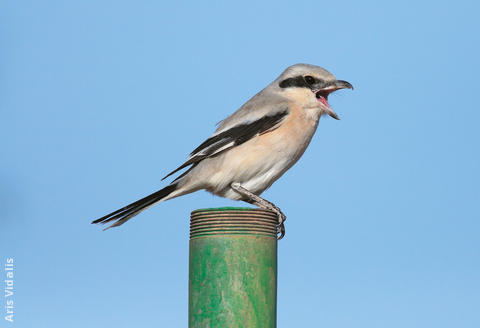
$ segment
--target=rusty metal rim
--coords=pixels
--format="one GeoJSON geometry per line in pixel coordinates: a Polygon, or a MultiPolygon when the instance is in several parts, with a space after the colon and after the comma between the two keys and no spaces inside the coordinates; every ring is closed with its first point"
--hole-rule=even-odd
{"type": "Polygon", "coordinates": [[[236,222],[222,222],[218,223],[214,222],[209,222],[193,224],[193,222],[190,226],[191,228],[202,227],[207,227],[212,226],[210,227],[229,226],[242,226],[249,225],[257,227],[275,227],[278,225],[275,223],[267,223],[255,221],[249,221],[245,222],[240,221],[236,222]]]}
{"type": "Polygon", "coordinates": [[[233,234],[238,234],[247,235],[251,234],[254,235],[258,234],[276,236],[276,234],[269,230],[255,230],[251,229],[243,230],[238,229],[234,230],[224,230],[221,229],[217,230],[211,230],[192,232],[190,234],[190,238],[194,238],[194,237],[202,235],[212,235],[233,234]]]}
{"type": "Polygon", "coordinates": [[[226,223],[222,223],[220,224],[216,223],[210,224],[206,223],[202,224],[197,224],[193,225],[193,224],[190,225],[190,229],[206,228],[211,227],[233,227],[237,226],[241,227],[246,226],[258,227],[271,228],[276,228],[277,225],[275,223],[265,224],[260,224],[257,222],[230,222],[226,223]]]}
{"type": "Polygon", "coordinates": [[[273,218],[277,218],[277,214],[263,213],[200,213],[198,214],[192,214],[190,218],[208,217],[258,217],[273,218]]]}
{"type": "Polygon", "coordinates": [[[215,217],[207,218],[203,217],[201,218],[193,218],[192,217],[191,222],[199,222],[218,221],[224,222],[234,220],[240,221],[251,220],[267,222],[276,222],[279,220],[276,218],[254,217],[215,217]]]}
{"type": "Polygon", "coordinates": [[[277,228],[278,220],[277,215],[273,212],[261,209],[255,209],[228,210],[196,210],[191,213],[190,228],[190,239],[205,236],[234,235],[259,235],[272,237],[276,238],[277,234],[277,228]]]}
{"type": "Polygon", "coordinates": [[[192,210],[191,215],[205,214],[210,214],[229,213],[261,213],[275,215],[275,212],[267,210],[259,209],[254,209],[250,210],[232,210],[212,211],[193,211],[192,210]]]}
{"type": "Polygon", "coordinates": [[[235,214],[231,213],[223,213],[219,214],[215,214],[217,215],[211,214],[207,214],[191,215],[191,218],[211,217],[256,217],[273,218],[277,218],[277,215],[269,215],[261,213],[257,213],[253,214],[249,213],[239,213],[235,214]]]}
{"type": "Polygon", "coordinates": [[[253,224],[245,224],[241,225],[237,224],[233,224],[229,225],[222,225],[210,226],[206,225],[200,226],[191,227],[190,230],[191,231],[205,230],[212,229],[230,229],[228,230],[237,229],[260,229],[272,231],[276,231],[276,227],[275,225],[267,226],[260,226],[253,224]]]}
{"type": "Polygon", "coordinates": [[[194,234],[190,234],[190,238],[192,239],[198,236],[213,235],[211,236],[232,235],[260,235],[275,236],[277,235],[270,232],[262,231],[253,231],[249,230],[247,231],[211,231],[199,232],[194,234]]]}
{"type": "Polygon", "coordinates": [[[274,213],[270,211],[265,209],[259,208],[253,208],[245,207],[233,208],[225,207],[224,209],[220,208],[214,208],[196,209],[190,213],[207,212],[213,213],[226,212],[269,212],[274,213]]]}
{"type": "Polygon", "coordinates": [[[194,236],[203,234],[208,233],[220,234],[225,233],[225,234],[230,233],[249,234],[253,234],[262,233],[276,236],[276,229],[263,228],[252,226],[244,226],[242,227],[212,227],[200,229],[194,229],[190,230],[190,237],[194,237],[194,236]]]}
{"type": "Polygon", "coordinates": [[[219,225],[211,226],[205,225],[201,226],[191,227],[190,231],[194,231],[210,229],[228,229],[230,230],[238,228],[243,229],[251,228],[254,229],[259,229],[273,231],[277,230],[275,225],[267,226],[261,226],[253,224],[246,224],[242,225],[236,224],[232,224],[230,225],[219,225]]]}
{"type": "Polygon", "coordinates": [[[278,218],[253,217],[209,217],[211,218],[205,217],[201,217],[203,218],[191,218],[191,222],[204,222],[217,221],[221,222],[236,221],[244,221],[251,220],[263,222],[278,222],[278,218]]]}
{"type": "Polygon", "coordinates": [[[192,221],[190,225],[191,228],[197,227],[220,226],[232,226],[238,225],[242,226],[245,225],[249,225],[262,227],[276,227],[277,225],[277,221],[272,221],[250,220],[233,220],[223,221],[215,220],[212,220],[208,221],[204,221],[196,222],[192,221]]]}
{"type": "Polygon", "coordinates": [[[238,232],[214,232],[210,233],[204,233],[192,235],[190,236],[190,240],[194,240],[196,239],[212,237],[217,236],[224,236],[228,235],[229,236],[236,235],[244,237],[247,236],[255,237],[256,236],[267,237],[276,239],[278,237],[274,234],[261,232],[250,233],[238,232]]]}
{"type": "Polygon", "coordinates": [[[277,235],[275,232],[270,229],[264,229],[252,228],[244,229],[246,228],[232,229],[226,229],[218,228],[216,229],[202,229],[194,231],[190,231],[190,237],[194,237],[199,235],[210,234],[217,234],[215,235],[224,234],[230,234],[232,233],[248,235],[248,234],[252,234],[254,235],[259,233],[264,234],[275,236],[277,235]]]}
{"type": "Polygon", "coordinates": [[[224,218],[226,219],[218,218],[204,218],[200,219],[193,219],[191,220],[191,224],[212,223],[218,223],[239,222],[256,222],[260,224],[277,224],[279,220],[275,219],[261,218],[224,218]]]}
{"type": "Polygon", "coordinates": [[[275,212],[267,210],[259,209],[253,209],[251,210],[232,210],[212,211],[200,211],[196,210],[191,212],[191,214],[195,214],[214,213],[223,213],[227,212],[232,213],[262,213],[275,214],[275,212]]]}
{"type": "Polygon", "coordinates": [[[190,231],[204,230],[209,229],[230,229],[230,230],[239,228],[242,229],[257,229],[255,228],[262,229],[271,231],[275,231],[277,229],[275,225],[265,226],[260,226],[253,224],[232,224],[230,225],[214,225],[216,226],[205,225],[192,227],[191,226],[190,231]]]}

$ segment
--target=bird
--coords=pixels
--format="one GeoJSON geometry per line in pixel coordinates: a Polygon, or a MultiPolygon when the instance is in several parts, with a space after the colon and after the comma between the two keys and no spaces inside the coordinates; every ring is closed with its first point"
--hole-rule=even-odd
{"type": "Polygon", "coordinates": [[[141,212],[158,203],[203,189],[215,195],[230,199],[243,201],[264,209],[272,211],[278,215],[277,238],[281,239],[285,234],[284,223],[286,216],[277,205],[259,196],[299,160],[308,146],[317,128],[321,117],[327,115],[339,121],[338,116],[328,103],[328,96],[333,92],[340,89],[353,89],[352,84],[343,80],[339,80],[324,68],[315,65],[299,63],[288,67],[276,79],[255,95],[231,115],[220,122],[213,134],[192,151],[184,163],[166,175],[163,180],[184,169],[187,169],[165,187],[145,197],[93,221],[92,224],[111,224],[103,230],[120,226],[141,212]]]}

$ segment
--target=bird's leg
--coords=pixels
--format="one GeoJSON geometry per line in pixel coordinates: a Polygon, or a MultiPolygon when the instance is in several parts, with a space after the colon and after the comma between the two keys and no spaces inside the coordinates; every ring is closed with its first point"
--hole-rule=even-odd
{"type": "Polygon", "coordinates": [[[256,195],[243,187],[240,183],[234,182],[231,184],[231,188],[243,196],[247,198],[247,202],[257,206],[264,209],[269,210],[277,214],[278,217],[277,234],[279,234],[278,239],[279,240],[283,238],[285,234],[284,222],[286,218],[285,214],[274,204],[267,200],[260,197],[260,196],[256,195]]]}

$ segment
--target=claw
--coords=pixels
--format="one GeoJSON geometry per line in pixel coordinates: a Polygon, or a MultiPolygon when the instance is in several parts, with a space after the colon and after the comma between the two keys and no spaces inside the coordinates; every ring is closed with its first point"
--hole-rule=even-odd
{"type": "Polygon", "coordinates": [[[285,235],[285,228],[284,223],[286,219],[286,217],[279,209],[279,213],[277,213],[278,215],[279,223],[277,226],[277,240],[281,240],[285,235]]]}
{"type": "Polygon", "coordinates": [[[283,222],[281,223],[277,226],[277,240],[281,240],[285,235],[285,227],[283,222]]]}

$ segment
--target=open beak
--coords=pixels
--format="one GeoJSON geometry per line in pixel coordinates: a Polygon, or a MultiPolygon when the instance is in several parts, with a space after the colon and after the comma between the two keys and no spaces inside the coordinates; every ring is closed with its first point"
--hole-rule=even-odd
{"type": "Polygon", "coordinates": [[[353,90],[355,88],[349,82],[342,80],[336,80],[330,83],[329,84],[329,85],[322,89],[325,90],[332,90],[329,92],[332,92],[336,90],[348,88],[353,90]]]}
{"type": "Polygon", "coordinates": [[[317,99],[324,104],[327,109],[327,114],[338,121],[339,119],[338,115],[333,111],[328,103],[328,95],[336,90],[348,88],[353,90],[353,86],[349,82],[341,80],[336,80],[331,82],[330,82],[325,85],[323,85],[321,89],[315,90],[315,94],[317,99]]]}

